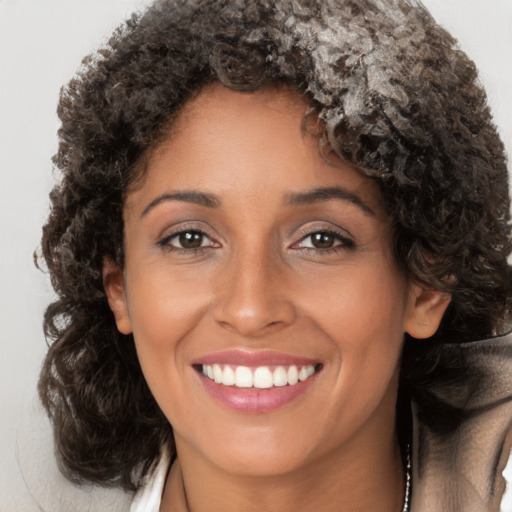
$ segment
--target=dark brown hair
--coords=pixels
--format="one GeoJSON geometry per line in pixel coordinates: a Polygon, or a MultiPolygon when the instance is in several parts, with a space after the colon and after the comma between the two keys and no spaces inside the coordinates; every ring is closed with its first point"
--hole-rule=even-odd
{"type": "Polygon", "coordinates": [[[57,298],[46,310],[44,325],[50,347],[40,378],[39,393],[53,423],[58,456],[69,479],[136,488],[164,442],[172,442],[172,430],[147,387],[138,362],[132,337],[119,334],[107,303],[102,282],[102,265],[106,256],[123,265],[123,203],[127,190],[139,174],[144,155],[156,146],[185,102],[214,80],[238,91],[253,91],[263,86],[285,84],[304,96],[322,124],[324,146],[378,181],[385,205],[394,220],[394,244],[397,261],[409,276],[452,295],[452,302],[437,334],[428,343],[430,357],[416,356],[404,363],[420,373],[435,368],[435,344],[492,336],[505,328],[510,316],[510,269],[506,261],[510,250],[509,203],[504,148],[496,132],[474,65],[419,3],[402,0],[260,0],[256,3],[236,0],[162,0],[119,27],[105,47],[85,59],[76,77],[62,90],[58,111],[62,123],[59,133],[60,146],[53,160],[62,178],[51,194],[51,212],[43,231],[42,251],[57,298]]]}

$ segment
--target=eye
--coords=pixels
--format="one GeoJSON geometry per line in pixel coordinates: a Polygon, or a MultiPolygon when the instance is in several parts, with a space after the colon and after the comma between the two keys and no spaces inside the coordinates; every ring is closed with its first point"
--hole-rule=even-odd
{"type": "Polygon", "coordinates": [[[333,234],[325,232],[317,232],[307,236],[304,242],[309,241],[309,245],[303,244],[306,246],[310,246],[319,249],[325,249],[332,248],[336,243],[336,238],[333,234]]]}
{"type": "Polygon", "coordinates": [[[183,232],[176,235],[171,239],[175,243],[179,244],[180,248],[191,249],[202,247],[204,243],[206,238],[201,232],[195,231],[186,231],[188,232],[183,232]]]}
{"type": "Polygon", "coordinates": [[[192,251],[210,247],[217,247],[216,243],[211,240],[206,234],[198,230],[187,229],[170,235],[165,237],[158,242],[159,247],[164,247],[169,250],[180,250],[185,251],[189,250],[192,251]]]}
{"type": "Polygon", "coordinates": [[[293,249],[307,249],[321,251],[325,251],[343,249],[350,249],[355,247],[354,243],[351,239],[336,232],[327,230],[320,230],[308,234],[292,246],[293,249]]]}

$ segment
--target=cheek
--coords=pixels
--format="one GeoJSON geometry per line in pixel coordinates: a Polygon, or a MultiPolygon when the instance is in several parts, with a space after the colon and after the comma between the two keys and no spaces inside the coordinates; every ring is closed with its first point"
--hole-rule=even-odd
{"type": "Polygon", "coordinates": [[[158,397],[158,389],[168,381],[175,379],[177,366],[185,366],[186,354],[191,348],[186,342],[187,334],[199,324],[209,306],[210,300],[207,290],[198,290],[198,283],[189,279],[184,279],[165,271],[147,272],[143,278],[134,277],[127,284],[130,299],[128,305],[138,357],[145,377],[150,387],[158,397]]]}
{"type": "Polygon", "coordinates": [[[407,295],[407,286],[404,278],[384,259],[372,259],[369,264],[361,268],[348,266],[331,275],[315,280],[315,287],[309,282],[304,282],[302,293],[304,309],[308,310],[311,317],[317,320],[333,340],[337,339],[340,335],[361,350],[364,350],[364,344],[357,340],[370,339],[370,345],[380,340],[400,343],[403,337],[407,295]]]}
{"type": "Polygon", "coordinates": [[[200,282],[170,271],[163,265],[153,267],[152,271],[133,278],[127,284],[129,300],[128,307],[135,334],[153,344],[168,343],[172,340],[178,338],[180,333],[187,330],[190,323],[203,312],[209,302],[207,290],[200,287],[200,282]]]}
{"type": "Polygon", "coordinates": [[[355,268],[342,270],[337,279],[326,280],[319,286],[309,292],[307,304],[309,315],[328,337],[337,352],[341,367],[339,373],[338,385],[346,390],[351,389],[354,396],[378,397],[386,390],[398,367],[403,341],[407,291],[405,279],[391,269],[385,260],[360,270],[355,268]]]}

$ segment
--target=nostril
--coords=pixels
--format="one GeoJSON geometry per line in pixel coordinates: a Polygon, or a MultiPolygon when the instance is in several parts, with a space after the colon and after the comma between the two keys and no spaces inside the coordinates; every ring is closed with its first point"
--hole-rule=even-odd
{"type": "Polygon", "coordinates": [[[287,300],[270,295],[263,295],[256,289],[249,289],[248,285],[242,290],[238,290],[238,293],[230,293],[220,297],[213,311],[214,320],[224,328],[248,337],[259,336],[291,324],[295,318],[295,311],[293,305],[287,300]]]}

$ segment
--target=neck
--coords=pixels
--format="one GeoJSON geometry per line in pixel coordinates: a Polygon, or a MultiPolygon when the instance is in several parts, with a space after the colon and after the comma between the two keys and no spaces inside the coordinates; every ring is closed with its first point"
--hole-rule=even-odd
{"type": "Polygon", "coordinates": [[[199,461],[186,451],[174,465],[169,474],[162,501],[161,512],[213,512],[229,510],[237,510],[248,512],[265,510],[269,512],[290,512],[303,509],[307,503],[307,509],[322,512],[338,512],[348,510],[352,512],[367,512],[377,510],[384,512],[401,512],[405,493],[403,465],[397,440],[393,435],[387,444],[379,440],[378,446],[358,446],[357,442],[345,449],[331,452],[327,457],[312,461],[307,467],[281,475],[263,476],[244,476],[232,474],[205,461],[199,461]]]}

